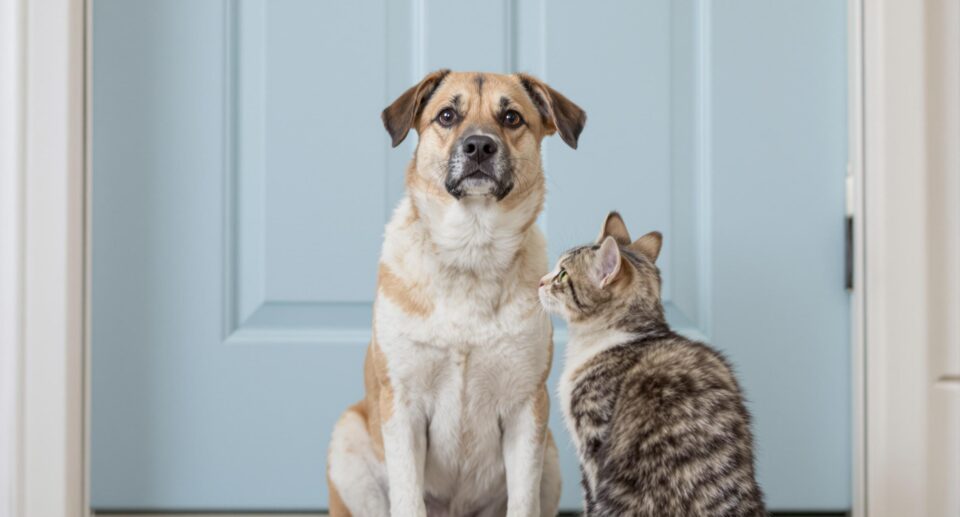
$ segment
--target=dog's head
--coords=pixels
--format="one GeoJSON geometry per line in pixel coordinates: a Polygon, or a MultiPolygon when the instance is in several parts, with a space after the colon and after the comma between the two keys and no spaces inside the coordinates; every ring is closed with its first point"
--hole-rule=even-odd
{"type": "Polygon", "coordinates": [[[575,149],[586,119],[585,112],[568,99],[539,80],[526,74],[503,75],[499,74],[453,72],[442,70],[429,74],[403,94],[382,112],[382,119],[395,147],[403,141],[412,127],[420,134],[414,164],[408,172],[407,182],[448,200],[460,200],[471,197],[490,197],[499,202],[512,194],[519,196],[543,184],[539,145],[544,137],[557,132],[568,145],[575,149]]]}

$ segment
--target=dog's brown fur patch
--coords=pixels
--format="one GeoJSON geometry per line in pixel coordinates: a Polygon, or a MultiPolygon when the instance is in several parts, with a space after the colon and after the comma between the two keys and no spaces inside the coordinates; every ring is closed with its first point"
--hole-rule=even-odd
{"type": "Polygon", "coordinates": [[[374,339],[372,339],[367,351],[364,364],[365,399],[358,406],[363,406],[363,413],[374,449],[375,455],[381,460],[385,459],[382,432],[382,423],[390,419],[393,413],[393,389],[389,379],[385,357],[374,339]]]}
{"type": "MultiPolygon", "coordinates": [[[[432,182],[426,175],[419,173],[413,160],[408,167],[405,176],[405,185],[408,192],[423,192],[434,200],[446,205],[453,203],[455,200],[445,189],[442,185],[443,178],[439,174],[432,182]]],[[[415,202],[412,206],[414,212],[417,210],[415,202]]]]}
{"type": "Polygon", "coordinates": [[[534,414],[538,427],[546,427],[546,423],[549,413],[549,407],[550,401],[549,392],[546,385],[552,366],[554,348],[553,339],[553,329],[551,327],[547,350],[548,354],[545,368],[541,375],[540,382],[541,387],[534,401],[534,414]]]}
{"type": "Polygon", "coordinates": [[[343,501],[336,487],[330,477],[328,466],[327,475],[327,479],[329,498],[329,517],[352,517],[351,513],[343,501]]]}
{"type": "Polygon", "coordinates": [[[534,416],[538,429],[546,429],[547,419],[549,414],[550,396],[545,384],[542,384],[534,399],[534,416]]]}
{"type": "Polygon", "coordinates": [[[434,309],[432,300],[423,291],[422,287],[415,284],[409,284],[399,277],[386,264],[380,263],[379,271],[378,287],[381,293],[395,303],[406,313],[423,318],[428,317],[434,309]]]}
{"type": "MultiPolygon", "coordinates": [[[[329,513],[330,517],[352,517],[352,514],[344,502],[337,488],[330,475],[330,463],[328,459],[328,465],[326,474],[328,487],[329,499],[329,513]]],[[[370,421],[366,408],[365,399],[351,406],[342,414],[338,420],[338,424],[353,413],[363,421],[369,429],[370,421]]],[[[359,452],[354,450],[348,444],[346,452],[354,453],[359,452]]],[[[380,449],[380,459],[383,460],[381,444],[380,449]]]]}

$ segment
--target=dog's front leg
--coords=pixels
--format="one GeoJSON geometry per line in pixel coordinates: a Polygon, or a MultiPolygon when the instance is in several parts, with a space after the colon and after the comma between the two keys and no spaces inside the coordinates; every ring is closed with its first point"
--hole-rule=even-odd
{"type": "Polygon", "coordinates": [[[382,428],[388,478],[391,515],[397,517],[426,517],[423,483],[426,449],[426,432],[424,417],[412,407],[397,400],[385,401],[381,396],[381,408],[388,404],[392,407],[389,412],[380,412],[390,417],[384,420],[382,428]]]}
{"type": "Polygon", "coordinates": [[[503,440],[503,450],[507,479],[508,503],[507,517],[540,517],[540,490],[545,440],[546,420],[549,404],[549,396],[545,386],[541,386],[533,397],[524,403],[509,417],[504,421],[503,440]]]}

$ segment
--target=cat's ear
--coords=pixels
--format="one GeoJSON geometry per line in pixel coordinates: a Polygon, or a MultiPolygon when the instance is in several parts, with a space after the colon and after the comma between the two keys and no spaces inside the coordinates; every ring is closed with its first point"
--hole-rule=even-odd
{"type": "Polygon", "coordinates": [[[662,244],[662,233],[653,231],[646,234],[627,246],[630,250],[645,256],[653,262],[655,262],[660,252],[662,244]]]}
{"type": "Polygon", "coordinates": [[[626,246],[630,244],[631,240],[625,224],[619,213],[615,211],[611,211],[606,217],[596,242],[600,243],[608,236],[612,236],[619,245],[626,246]]]}
{"type": "Polygon", "coordinates": [[[621,257],[618,242],[611,236],[607,236],[602,242],[597,253],[598,260],[596,266],[596,282],[599,288],[604,288],[615,280],[621,269],[621,257]]]}

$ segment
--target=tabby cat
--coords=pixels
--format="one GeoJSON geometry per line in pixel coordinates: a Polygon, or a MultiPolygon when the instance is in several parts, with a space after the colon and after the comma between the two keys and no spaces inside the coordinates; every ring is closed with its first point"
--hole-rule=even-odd
{"type": "Polygon", "coordinates": [[[655,263],[663,241],[659,232],[651,232],[632,242],[623,221],[616,211],[609,214],[596,244],[574,248],[563,255],[554,271],[541,279],[539,295],[546,310],[562,315],[568,322],[570,339],[559,389],[567,424],[579,452],[587,516],[766,516],[762,494],[755,480],[750,417],[731,367],[718,351],[674,333],[666,322],[660,298],[660,275],[655,263]]]}

